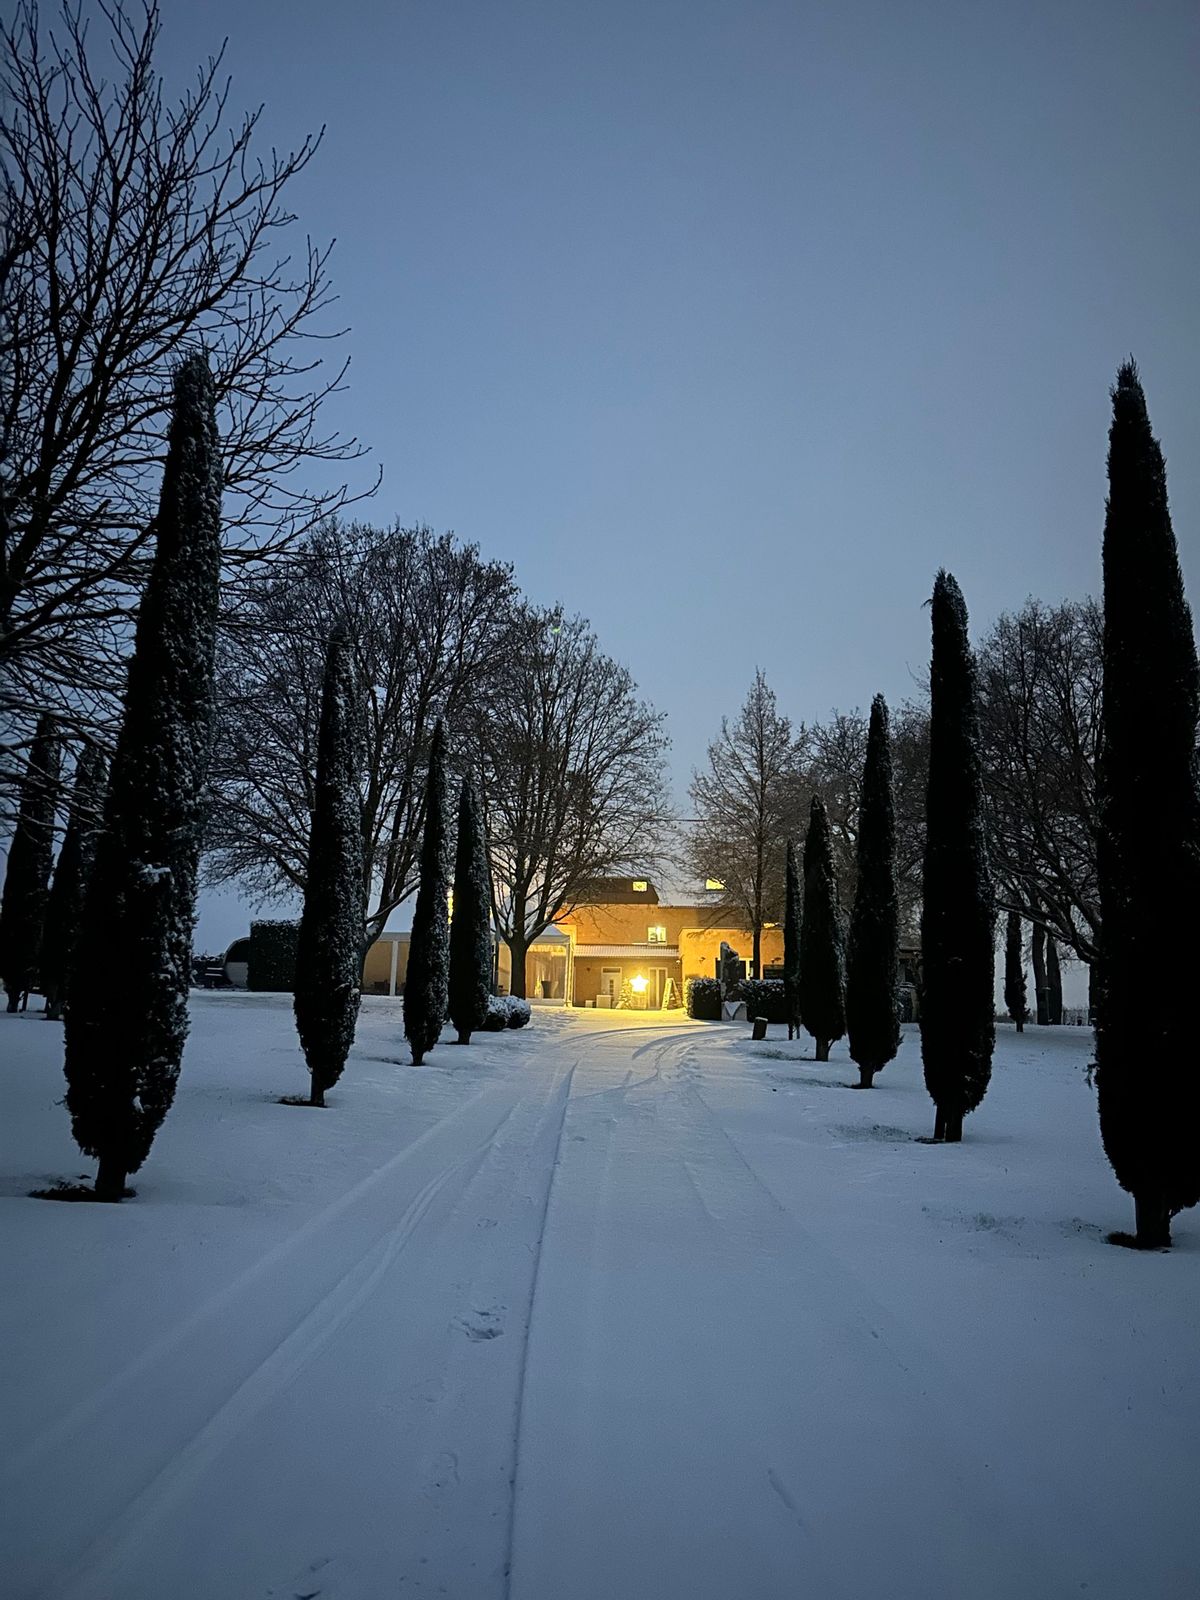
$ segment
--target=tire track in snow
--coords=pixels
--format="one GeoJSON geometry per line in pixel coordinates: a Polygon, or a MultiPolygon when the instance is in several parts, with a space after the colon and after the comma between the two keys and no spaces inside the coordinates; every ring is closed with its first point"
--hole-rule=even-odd
{"type": "MultiPolygon", "coordinates": [[[[611,1600],[612,1595],[787,1600],[802,1592],[849,1600],[884,1589],[907,1600],[1010,1600],[1014,1593],[1050,1600],[1079,1590],[1079,1558],[1037,1539],[1037,1444],[993,1425],[978,1396],[961,1395],[939,1359],[900,1329],[847,1264],[814,1238],[761,1178],[695,1086],[709,1062],[689,1061],[690,1039],[659,1040],[651,1077],[604,1086],[616,1066],[608,1041],[587,1053],[565,1121],[562,1165],[549,1200],[538,1278],[539,1313],[527,1356],[509,1600],[611,1600]]],[[[1063,1515],[1074,1519],[1079,1497],[1066,1495],[1063,1515]]]]}
{"type": "Polygon", "coordinates": [[[11,1465],[4,1494],[10,1541],[19,1548],[6,1565],[29,1573],[24,1595],[64,1594],[63,1583],[81,1582],[89,1568],[123,1538],[119,1530],[147,1514],[160,1486],[167,1505],[174,1481],[190,1481],[281,1387],[286,1386],[368,1299],[454,1177],[466,1183],[529,1092],[509,1084],[483,1091],[452,1112],[281,1241],[56,1425],[11,1465]],[[73,1551],[61,1547],[54,1507],[63,1496],[89,1509],[74,1520],[80,1536],[73,1551]],[[162,1440],[155,1466],[136,1455],[129,1465],[128,1437],[144,1430],[162,1440]],[[413,1166],[433,1173],[395,1206],[396,1185],[405,1185],[413,1166]],[[205,1359],[214,1348],[226,1358],[225,1366],[205,1359]],[[461,1154],[462,1140],[472,1134],[467,1154],[461,1154]]]}
{"type": "Polygon", "coordinates": [[[577,1058],[567,1074],[559,1115],[553,1155],[537,1232],[537,1242],[524,1317],[524,1327],[515,1401],[509,1507],[504,1565],[504,1600],[509,1600],[511,1593],[513,1555],[524,1402],[529,1363],[530,1339],[536,1307],[546,1225],[560,1163],[563,1138],[574,1079],[579,1063],[577,1058]]]}
{"type": "Polygon", "coordinates": [[[486,1098],[504,1092],[488,1087],[442,1118],[398,1152],[322,1208],[198,1306],[170,1330],[160,1335],[136,1358],[42,1432],[37,1440],[12,1460],[0,1475],[0,1494],[11,1483],[19,1482],[45,1457],[64,1448],[70,1435],[89,1425],[103,1408],[117,1400],[153,1366],[259,1282],[263,1277],[305,1247],[382,1183],[422,1153],[428,1144],[469,1115],[486,1098]]]}

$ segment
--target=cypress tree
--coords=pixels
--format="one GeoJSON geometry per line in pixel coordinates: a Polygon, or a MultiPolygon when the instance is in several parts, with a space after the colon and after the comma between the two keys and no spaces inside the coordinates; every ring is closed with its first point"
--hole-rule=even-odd
{"type": "Polygon", "coordinates": [[[816,1041],[816,1060],[828,1061],[830,1044],[844,1035],[845,1025],[842,939],[830,833],[826,809],[820,797],[815,795],[811,801],[809,825],[804,846],[804,888],[798,985],[800,1014],[803,1025],[816,1041]]]}
{"type": "Polygon", "coordinates": [[[1005,951],[1004,997],[1009,1016],[1015,1024],[1017,1033],[1022,1033],[1028,1014],[1021,919],[1017,912],[1011,910],[1007,916],[1005,951]]]}
{"type": "Polygon", "coordinates": [[[119,1201],[128,1175],[140,1167],[173,1100],[186,1033],[194,908],[202,824],[202,798],[214,728],[214,663],[220,566],[222,474],[212,378],[205,359],[198,355],[183,359],[174,376],[174,403],[155,534],[155,554],[139,612],[120,731],[80,927],[79,948],[66,1024],[67,1103],[76,1140],[84,1152],[99,1159],[95,1198],[119,1201]]]}
{"type": "Polygon", "coordinates": [[[69,1001],[70,978],[86,887],[94,857],[104,789],[105,763],[99,748],[86,742],[77,759],[68,824],[55,869],[48,899],[41,955],[41,981],[46,1003],[45,1013],[48,1020],[60,1020],[69,1001]]]}
{"type": "Polygon", "coordinates": [[[899,957],[899,912],[895,862],[896,844],[888,711],[883,695],[876,695],[871,708],[856,839],[857,889],[851,918],[847,951],[846,1014],[850,1055],[860,1068],[860,1088],[871,1088],[874,1074],[895,1057],[901,1042],[897,988],[899,957]]]}
{"type": "Polygon", "coordinates": [[[802,894],[794,841],[788,839],[786,855],[784,940],[784,981],[785,1007],[789,1039],[798,1037],[801,1025],[799,993],[801,931],[802,927],[802,894]]]}
{"type": "Polygon", "coordinates": [[[1134,1197],[1136,1235],[1112,1235],[1114,1241],[1149,1249],[1169,1245],[1171,1217],[1200,1201],[1200,1077],[1196,1062],[1194,988],[1200,964],[1200,805],[1195,758],[1200,687],[1192,620],[1185,596],[1168,506],[1165,469],[1135,366],[1130,361],[1117,373],[1108,456],[1109,491],[1103,540],[1104,664],[1101,736],[1097,778],[1099,806],[1098,868],[1101,927],[1098,976],[1097,1081],[1102,1140],[1119,1184],[1134,1197]]]}
{"type": "Polygon", "coordinates": [[[304,903],[297,939],[294,998],[296,1024],[310,1074],[309,1105],[324,1106],[324,1093],[338,1081],[353,1041],[361,994],[364,905],[364,849],[359,775],[361,722],[351,643],[344,625],[334,627],[327,644],[318,740],[314,806],[311,820],[304,903]]]}
{"type": "Polygon", "coordinates": [[[446,794],[444,729],[439,719],[432,740],[426,795],[425,817],[416,905],[410,938],[409,955],[403,1002],[405,1034],[411,1047],[413,1064],[422,1065],[425,1053],[437,1044],[448,1009],[448,919],[446,857],[446,794]]]}
{"type": "Polygon", "coordinates": [[[470,778],[464,778],[460,793],[454,886],[454,912],[449,931],[449,1012],[461,1044],[469,1044],[472,1032],[482,1029],[487,1013],[491,987],[492,957],[490,880],[479,798],[470,778]]]}
{"type": "Polygon", "coordinates": [[[950,574],[939,571],[932,596],[931,699],[922,934],[923,986],[920,1023],[925,1082],[936,1107],[934,1140],[960,1141],[963,1117],[980,1105],[989,1084],[994,1038],[993,906],[984,835],[976,666],[969,643],[967,610],[959,586],[950,574]]]}
{"type": "Polygon", "coordinates": [[[46,714],[39,719],[22,785],[17,821],[10,844],[2,899],[0,903],[0,978],[7,992],[7,1010],[14,1013],[39,982],[39,964],[53,852],[53,835],[62,749],[53,719],[46,714]]]}

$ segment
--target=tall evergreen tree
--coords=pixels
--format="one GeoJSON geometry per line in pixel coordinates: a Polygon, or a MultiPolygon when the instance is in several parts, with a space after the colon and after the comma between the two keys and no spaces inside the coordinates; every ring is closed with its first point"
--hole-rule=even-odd
{"type": "Polygon", "coordinates": [[[8,1012],[16,1012],[29,991],[39,984],[39,964],[53,852],[53,836],[62,748],[53,718],[44,714],[37,726],[22,787],[17,821],[10,844],[2,899],[0,903],[0,978],[6,990],[8,1012]]]}
{"type": "Polygon", "coordinates": [[[975,659],[969,643],[967,609],[956,580],[940,570],[933,589],[929,776],[921,933],[923,982],[920,1023],[925,1082],[936,1107],[934,1140],[960,1141],[963,1117],[980,1105],[989,1085],[994,1039],[993,904],[983,825],[980,743],[975,659]]]}
{"type": "Polygon", "coordinates": [[[1007,916],[1005,951],[1004,997],[1009,1016],[1015,1024],[1017,1033],[1022,1033],[1028,1013],[1021,918],[1017,912],[1011,910],[1007,916]]]}
{"type": "Polygon", "coordinates": [[[1195,640],[1169,514],[1164,461],[1151,427],[1136,367],[1129,361],[1117,373],[1108,454],[1109,491],[1103,541],[1104,619],[1104,678],[1098,786],[1100,825],[1098,862],[1101,911],[1097,1044],[1099,1114],[1103,1144],[1119,1183],[1135,1200],[1136,1235],[1112,1238],[1148,1249],[1169,1245],[1171,1217],[1200,1201],[1200,1075],[1196,1063],[1194,988],[1200,959],[1200,798],[1195,757],[1200,690],[1195,640]]]}
{"type": "Polygon", "coordinates": [[[403,1005],[405,1032],[415,1065],[421,1065],[425,1055],[438,1041],[447,1014],[448,998],[448,934],[445,745],[443,723],[436,723],[430,754],[418,891],[411,933],[403,1005]]]}
{"type": "Polygon", "coordinates": [[[214,726],[214,664],[220,566],[222,469],[212,378],[204,357],[186,357],[175,372],[173,411],[155,533],[157,546],[140,608],[125,692],[124,716],[111,771],[103,819],[78,937],[88,959],[76,962],[66,1029],[67,1104],[80,1148],[100,1160],[95,1189],[97,1199],[120,1200],[127,1176],[140,1167],[173,1100],[186,1035],[193,921],[202,825],[202,801],[214,726]]]}
{"type": "Polygon", "coordinates": [[[789,838],[786,851],[784,924],[784,981],[785,1007],[789,1039],[798,1037],[801,1025],[799,990],[802,917],[802,892],[794,842],[789,838]]]}
{"type": "Polygon", "coordinates": [[[819,795],[812,796],[809,825],[804,846],[804,888],[798,988],[801,1021],[816,1041],[816,1060],[828,1061],[830,1045],[845,1033],[843,954],[837,888],[827,810],[819,795]]]}
{"type": "Polygon", "coordinates": [[[882,695],[876,695],[872,703],[859,807],[856,843],[857,887],[851,918],[847,952],[846,1013],[850,1055],[860,1068],[860,1088],[871,1088],[874,1075],[896,1056],[901,1039],[897,990],[899,959],[899,914],[896,875],[896,835],[888,708],[882,695]]]}
{"type": "Polygon", "coordinates": [[[449,969],[448,996],[450,1017],[457,1031],[459,1044],[469,1044],[472,1032],[482,1029],[487,1013],[491,988],[492,956],[490,880],[480,803],[470,777],[463,779],[459,804],[452,920],[449,933],[449,969]]]}
{"type": "Polygon", "coordinates": [[[361,994],[365,878],[361,796],[359,790],[361,716],[351,643],[344,624],[331,630],[326,652],[303,910],[298,933],[293,1011],[310,1075],[309,1105],[324,1106],[324,1093],[338,1081],[353,1041],[361,994]]]}
{"type": "Polygon", "coordinates": [[[101,751],[88,741],[77,757],[68,824],[53,875],[47,906],[41,954],[41,982],[46,1004],[45,1013],[48,1020],[60,1020],[69,999],[70,979],[87,882],[94,857],[104,791],[105,763],[101,751]]]}

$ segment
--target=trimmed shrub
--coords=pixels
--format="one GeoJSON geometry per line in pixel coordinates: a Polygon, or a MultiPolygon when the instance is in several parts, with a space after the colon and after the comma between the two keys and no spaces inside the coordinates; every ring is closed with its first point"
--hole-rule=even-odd
{"type": "Polygon", "coordinates": [[[249,941],[247,987],[250,991],[294,993],[299,922],[284,920],[252,921],[249,941]]]}
{"type": "Polygon", "coordinates": [[[721,990],[719,982],[714,978],[701,977],[689,979],[686,986],[687,992],[686,1008],[688,1016],[698,1020],[721,1020],[721,990]]]}
{"type": "Polygon", "coordinates": [[[483,1025],[485,1031],[498,1032],[509,1028],[518,1029],[527,1025],[531,1016],[531,1008],[528,1001],[520,997],[510,995],[489,997],[487,1012],[483,1025]]]}
{"type": "Polygon", "coordinates": [[[738,997],[746,1003],[748,1021],[763,1018],[769,1023],[785,1023],[789,1020],[785,985],[784,981],[745,979],[738,989],[738,997]]]}

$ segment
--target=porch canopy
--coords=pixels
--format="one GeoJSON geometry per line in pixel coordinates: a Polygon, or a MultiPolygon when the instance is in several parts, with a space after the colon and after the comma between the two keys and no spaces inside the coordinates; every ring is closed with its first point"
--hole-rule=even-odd
{"type": "Polygon", "coordinates": [[[679,946],[662,943],[647,942],[627,944],[575,944],[574,951],[576,958],[600,958],[649,959],[656,958],[679,959],[679,946]]]}

